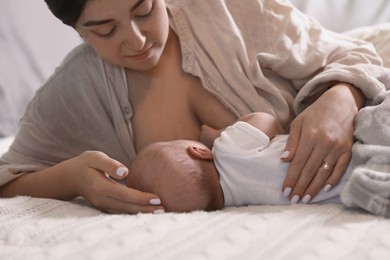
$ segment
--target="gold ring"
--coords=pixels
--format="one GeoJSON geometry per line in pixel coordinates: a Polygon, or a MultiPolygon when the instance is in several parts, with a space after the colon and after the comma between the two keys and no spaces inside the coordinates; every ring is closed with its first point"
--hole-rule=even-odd
{"type": "Polygon", "coordinates": [[[324,161],[321,167],[325,170],[328,171],[331,169],[331,164],[325,161],[324,161]]]}

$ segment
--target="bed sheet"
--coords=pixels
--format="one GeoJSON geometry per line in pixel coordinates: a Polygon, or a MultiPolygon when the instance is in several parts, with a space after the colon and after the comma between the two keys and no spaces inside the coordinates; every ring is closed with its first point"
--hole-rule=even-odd
{"type": "Polygon", "coordinates": [[[268,206],[254,206],[235,208],[226,208],[220,211],[212,212],[172,213],[161,214],[115,215],[106,214],[90,207],[83,199],[79,198],[71,202],[25,197],[17,197],[10,199],[0,199],[0,259],[105,259],[191,259],[284,259],[365,259],[380,260],[390,259],[390,220],[360,211],[348,210],[339,204],[317,205],[268,206]]]}

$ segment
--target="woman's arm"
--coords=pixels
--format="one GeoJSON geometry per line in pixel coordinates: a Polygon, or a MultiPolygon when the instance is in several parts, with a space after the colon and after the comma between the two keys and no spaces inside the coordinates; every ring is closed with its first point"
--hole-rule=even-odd
{"type": "Polygon", "coordinates": [[[315,21],[298,11],[289,2],[267,1],[263,3],[266,11],[263,18],[267,19],[268,33],[278,44],[264,44],[268,49],[262,50],[267,54],[261,62],[282,77],[290,80],[298,93],[294,102],[295,112],[300,114],[292,121],[290,128],[290,135],[283,160],[291,161],[288,173],[281,191],[295,203],[304,198],[303,202],[308,202],[322,189],[328,190],[338,184],[350,160],[353,141],[353,122],[357,112],[365,102],[365,97],[369,99],[373,98],[385,88],[382,79],[386,73],[380,66],[382,62],[372,45],[366,42],[352,39],[336,33],[325,30],[315,21]],[[337,82],[350,82],[350,84],[337,82]],[[276,58],[272,60],[267,57],[276,58]]]}
{"type": "Polygon", "coordinates": [[[102,152],[85,152],[79,156],[38,172],[28,173],[1,187],[0,188],[0,197],[12,197],[20,195],[65,200],[70,200],[78,196],[84,197],[97,208],[107,212],[116,213],[126,213],[153,212],[158,209],[162,209],[158,202],[160,198],[156,195],[142,192],[127,187],[114,181],[113,179],[120,180],[126,178],[128,174],[128,169],[117,161],[110,158],[102,152]]]}

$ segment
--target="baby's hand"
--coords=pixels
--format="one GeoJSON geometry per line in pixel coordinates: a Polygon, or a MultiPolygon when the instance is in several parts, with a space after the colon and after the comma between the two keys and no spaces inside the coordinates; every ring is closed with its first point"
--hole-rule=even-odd
{"type": "Polygon", "coordinates": [[[219,137],[220,134],[222,130],[218,130],[209,126],[204,124],[204,125],[201,126],[201,131],[199,139],[199,141],[206,145],[207,147],[211,149],[213,146],[214,140],[219,137]]]}

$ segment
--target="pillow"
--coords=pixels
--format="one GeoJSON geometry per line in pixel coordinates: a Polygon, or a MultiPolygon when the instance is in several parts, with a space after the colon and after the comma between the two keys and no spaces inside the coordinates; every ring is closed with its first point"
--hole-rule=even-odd
{"type": "Polygon", "coordinates": [[[18,127],[18,120],[24,112],[26,106],[36,91],[53,72],[68,52],[77,45],[81,43],[81,39],[77,33],[71,28],[63,24],[53,16],[45,4],[44,0],[0,0],[0,7],[1,12],[0,21],[0,107],[1,111],[0,116],[0,137],[14,135],[18,127]]]}

